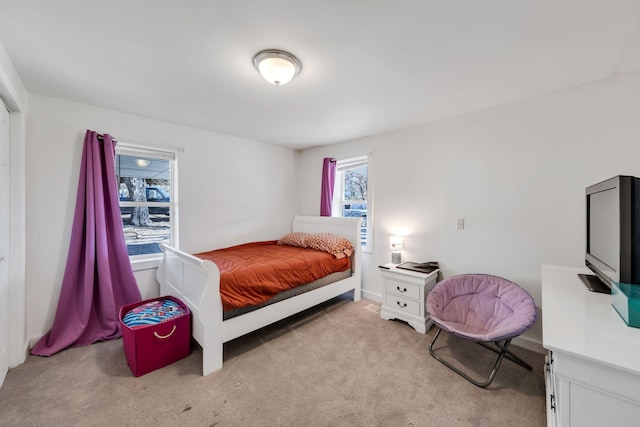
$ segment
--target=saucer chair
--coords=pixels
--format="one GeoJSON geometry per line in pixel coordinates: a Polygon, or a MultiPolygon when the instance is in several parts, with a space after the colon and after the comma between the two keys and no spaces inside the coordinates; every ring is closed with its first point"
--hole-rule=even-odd
{"type": "Polygon", "coordinates": [[[506,358],[532,371],[532,367],[508,350],[511,340],[529,329],[534,323],[537,317],[537,308],[533,299],[528,292],[518,285],[506,279],[486,274],[465,274],[448,278],[437,284],[428,294],[426,306],[431,318],[438,329],[429,348],[430,355],[478,387],[486,387],[491,384],[503,359],[506,358]],[[488,378],[483,381],[475,380],[436,354],[432,348],[443,330],[453,335],[474,341],[499,355],[488,378]]]}

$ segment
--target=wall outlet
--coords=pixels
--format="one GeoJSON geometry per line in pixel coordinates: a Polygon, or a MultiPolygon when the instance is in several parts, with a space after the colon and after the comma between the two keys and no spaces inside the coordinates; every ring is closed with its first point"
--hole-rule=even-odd
{"type": "Polygon", "coordinates": [[[458,218],[457,221],[457,229],[464,229],[464,218],[458,218]]]}

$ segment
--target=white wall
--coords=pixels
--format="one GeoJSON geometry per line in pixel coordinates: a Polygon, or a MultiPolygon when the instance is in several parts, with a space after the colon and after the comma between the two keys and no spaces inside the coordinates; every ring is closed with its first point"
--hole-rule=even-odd
{"type": "MultiPolygon", "coordinates": [[[[316,214],[319,210],[321,164],[324,156],[341,158],[373,151],[374,254],[364,254],[363,271],[365,296],[379,298],[382,282],[376,266],[390,261],[389,234],[406,232],[403,260],[419,261],[438,260],[446,277],[463,273],[489,273],[505,277],[521,284],[541,303],[540,267],[543,263],[577,266],[584,266],[585,214],[584,187],[619,174],[640,175],[640,74],[634,74],[564,92],[487,110],[436,123],[302,152],[298,158],[300,214],[316,214]],[[456,230],[456,218],[465,218],[465,230],[456,230]]],[[[539,323],[523,337],[541,343],[541,328],[539,323]]]]}
{"type": "MultiPolygon", "coordinates": [[[[30,108],[27,123],[26,169],[27,239],[26,263],[27,271],[27,333],[30,338],[38,338],[50,329],[54,317],[66,262],[74,210],[83,140],[86,129],[110,134],[120,141],[129,139],[155,141],[158,146],[184,147],[184,152],[178,153],[178,173],[180,213],[179,217],[180,247],[187,251],[194,252],[255,240],[277,239],[290,230],[291,220],[297,211],[295,175],[295,151],[215,133],[37,95],[29,95],[30,108]]],[[[153,269],[135,272],[144,297],[155,296],[159,292],[153,269]]]]}

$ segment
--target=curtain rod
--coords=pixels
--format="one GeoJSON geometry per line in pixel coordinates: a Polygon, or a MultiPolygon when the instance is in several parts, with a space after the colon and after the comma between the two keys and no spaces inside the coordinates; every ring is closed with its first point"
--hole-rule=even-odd
{"type": "MultiPolygon", "coordinates": [[[[153,147],[145,145],[139,144],[130,143],[126,141],[126,139],[140,139],[138,138],[126,137],[125,136],[125,141],[121,141],[117,139],[113,138],[116,141],[122,145],[127,147],[143,149],[151,151],[164,152],[183,152],[185,151],[184,147],[153,147]]],[[[97,136],[98,140],[104,141],[104,135],[98,133],[97,136]]]]}

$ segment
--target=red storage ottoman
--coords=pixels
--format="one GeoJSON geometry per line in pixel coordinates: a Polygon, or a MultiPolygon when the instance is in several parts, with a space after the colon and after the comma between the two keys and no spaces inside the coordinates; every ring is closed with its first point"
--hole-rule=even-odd
{"type": "Polygon", "coordinates": [[[180,300],[172,296],[164,296],[122,306],[119,311],[119,315],[125,355],[129,366],[134,376],[138,377],[172,363],[188,356],[190,352],[191,322],[191,314],[188,307],[180,300]],[[137,317],[132,321],[133,314],[137,317]],[[125,316],[127,321],[130,326],[125,323],[125,316]]]}

